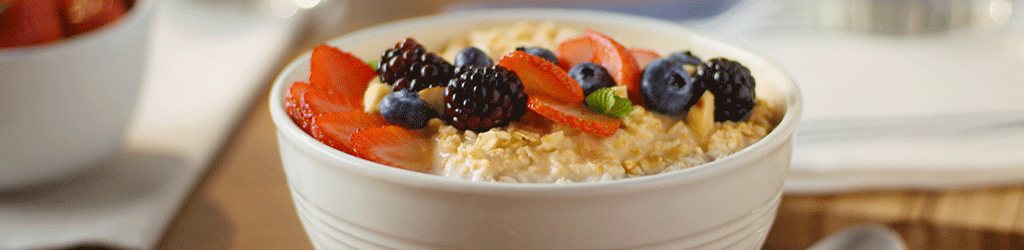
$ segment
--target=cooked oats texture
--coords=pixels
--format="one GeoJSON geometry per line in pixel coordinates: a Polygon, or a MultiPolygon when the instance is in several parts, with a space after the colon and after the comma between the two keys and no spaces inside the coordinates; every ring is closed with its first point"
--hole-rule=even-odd
{"type": "MultiPolygon", "coordinates": [[[[573,128],[557,124],[530,112],[519,121],[503,128],[496,128],[480,133],[459,130],[437,119],[432,120],[426,129],[433,134],[436,141],[433,173],[446,177],[476,181],[520,183],[566,183],[606,181],[655,174],[687,168],[723,158],[757,142],[773,129],[781,117],[778,109],[759,99],[749,117],[745,122],[715,122],[710,135],[705,140],[698,137],[682,119],[665,116],[645,109],[639,105],[624,119],[619,131],[609,137],[590,135],[573,128]]],[[[583,32],[549,22],[534,24],[525,22],[506,27],[497,27],[469,32],[468,37],[453,39],[441,54],[448,60],[452,60],[461,48],[468,46],[478,47],[495,60],[521,46],[534,46],[552,49],[561,41],[580,36],[583,32]]]]}

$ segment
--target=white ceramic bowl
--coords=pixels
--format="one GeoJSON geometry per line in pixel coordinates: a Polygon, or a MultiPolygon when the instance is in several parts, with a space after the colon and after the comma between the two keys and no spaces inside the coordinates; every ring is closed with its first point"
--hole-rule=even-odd
{"type": "Polygon", "coordinates": [[[603,12],[567,10],[492,10],[442,15],[396,22],[355,32],[327,42],[370,61],[398,41],[410,36],[435,51],[451,37],[467,34],[469,30],[496,25],[509,25],[522,20],[534,21],[549,20],[581,28],[591,28],[638,47],[651,48],[663,53],[691,49],[705,58],[723,56],[740,61],[750,68],[758,82],[758,96],[785,107],[784,117],[776,129],[759,142],[733,155],[704,165],[662,174],[600,183],[541,184],[483,183],[452,179],[384,166],[343,153],[318,142],[295,126],[283,109],[284,94],[291,82],[309,79],[309,54],[296,58],[276,79],[270,95],[270,109],[277,128],[278,142],[284,168],[300,218],[314,245],[320,249],[359,248],[436,249],[755,249],[761,246],[775,216],[791,155],[791,137],[801,112],[801,99],[798,89],[787,74],[762,57],[723,42],[705,37],[671,22],[603,12]]]}
{"type": "Polygon", "coordinates": [[[135,106],[143,74],[151,21],[157,0],[135,0],[134,5],[119,20],[93,31],[54,43],[17,48],[0,49],[0,190],[26,186],[65,176],[88,168],[115,152],[122,143],[122,137],[135,106]]]}

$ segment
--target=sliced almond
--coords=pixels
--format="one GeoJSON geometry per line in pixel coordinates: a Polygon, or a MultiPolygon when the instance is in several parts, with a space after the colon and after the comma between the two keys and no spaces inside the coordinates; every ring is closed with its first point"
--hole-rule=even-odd
{"type": "Polygon", "coordinates": [[[425,89],[418,91],[419,98],[425,101],[430,108],[434,110],[440,114],[444,112],[444,93],[445,87],[433,87],[425,89]]]}
{"type": "Polygon", "coordinates": [[[697,67],[694,65],[688,64],[684,64],[683,66],[686,71],[692,76],[696,75],[697,67]]]}
{"type": "Polygon", "coordinates": [[[610,88],[614,91],[614,93],[617,95],[624,98],[628,98],[628,93],[627,86],[625,85],[617,85],[610,88]]]}
{"type": "Polygon", "coordinates": [[[391,86],[381,83],[378,79],[374,79],[374,80],[370,82],[364,95],[363,101],[364,111],[367,113],[379,113],[378,104],[384,97],[392,92],[391,86]]]}
{"type": "Polygon", "coordinates": [[[709,91],[705,91],[696,104],[691,107],[685,119],[687,124],[696,137],[697,141],[702,145],[704,145],[709,136],[714,133],[715,128],[714,119],[714,96],[709,91]]]}

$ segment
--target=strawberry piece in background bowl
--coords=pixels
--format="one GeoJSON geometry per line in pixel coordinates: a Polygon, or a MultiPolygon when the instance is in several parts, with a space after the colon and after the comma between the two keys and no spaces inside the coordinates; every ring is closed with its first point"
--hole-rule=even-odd
{"type": "MultiPolygon", "coordinates": [[[[88,32],[56,40],[35,40],[0,49],[0,120],[0,190],[29,186],[69,176],[93,167],[121,148],[124,133],[136,105],[146,62],[150,26],[157,0],[135,0],[120,18],[88,32]]],[[[54,24],[50,15],[59,15],[60,11],[55,7],[58,1],[44,0],[15,0],[7,3],[15,3],[0,14],[4,20],[0,25],[12,25],[23,27],[21,22],[7,22],[7,15],[19,14],[18,9],[31,5],[48,11],[46,21],[33,24],[41,27],[45,25],[47,32],[64,32],[60,21],[54,24]]],[[[0,32],[21,31],[17,28],[8,29],[4,26],[0,32]]],[[[0,37],[9,38],[5,32],[0,37]]],[[[38,14],[31,14],[34,21],[38,14]]]]}
{"type": "Polygon", "coordinates": [[[0,48],[4,48],[24,46],[49,43],[58,41],[64,38],[64,32],[62,28],[62,19],[60,13],[60,9],[55,0],[6,0],[0,2],[0,8],[4,8],[0,14],[0,48]]]}
{"type": "Polygon", "coordinates": [[[64,30],[67,36],[77,35],[91,31],[113,22],[122,16],[127,10],[131,3],[123,0],[59,0],[58,4],[64,23],[64,30]]]}

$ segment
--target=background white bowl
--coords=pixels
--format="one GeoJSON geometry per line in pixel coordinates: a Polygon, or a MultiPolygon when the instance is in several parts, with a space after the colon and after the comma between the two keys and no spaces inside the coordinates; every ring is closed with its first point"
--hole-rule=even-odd
{"type": "Polygon", "coordinates": [[[750,68],[758,82],[757,95],[785,108],[785,116],[777,128],[761,141],[733,155],[708,164],[663,174],[600,183],[542,184],[482,183],[451,179],[384,166],[340,152],[318,142],[299,129],[288,117],[283,108],[284,93],[293,81],[307,81],[309,74],[309,54],[301,56],[288,65],[276,80],[270,94],[270,109],[276,126],[283,165],[301,221],[315,246],[322,249],[357,248],[430,249],[442,248],[465,249],[672,249],[699,248],[722,249],[754,249],[761,246],[775,216],[791,155],[791,137],[801,112],[801,98],[796,86],[787,74],[762,57],[728,44],[699,35],[674,23],[640,17],[592,11],[515,9],[455,13],[396,22],[355,32],[327,42],[366,60],[375,60],[386,48],[407,37],[412,37],[436,52],[450,37],[465,35],[472,29],[528,21],[553,20],[563,24],[600,31],[633,46],[653,49],[663,53],[690,49],[705,59],[722,56],[740,61],[750,68]]]}
{"type": "Polygon", "coordinates": [[[150,25],[157,0],[135,0],[134,5],[119,20],[92,31],[54,43],[16,48],[0,49],[0,190],[26,186],[54,179],[87,169],[115,152],[122,143],[122,137],[135,106],[145,67],[150,25]]]}

